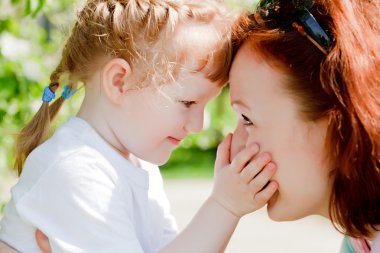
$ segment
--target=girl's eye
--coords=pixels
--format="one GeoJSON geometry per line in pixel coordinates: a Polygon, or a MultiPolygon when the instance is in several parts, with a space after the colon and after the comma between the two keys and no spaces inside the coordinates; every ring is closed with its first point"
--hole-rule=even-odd
{"type": "Polygon", "coordinates": [[[197,104],[196,103],[195,101],[178,101],[181,103],[188,108],[190,108],[193,104],[197,104]]]}
{"type": "Polygon", "coordinates": [[[246,116],[242,114],[243,115],[241,115],[244,121],[243,125],[248,126],[253,125],[252,121],[247,117],[246,116]]]}

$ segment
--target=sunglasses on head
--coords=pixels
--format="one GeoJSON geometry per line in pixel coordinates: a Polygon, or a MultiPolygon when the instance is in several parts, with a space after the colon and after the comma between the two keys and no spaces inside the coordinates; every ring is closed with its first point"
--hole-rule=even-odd
{"type": "Polygon", "coordinates": [[[327,55],[331,48],[332,42],[329,36],[316,20],[309,10],[314,6],[314,0],[261,0],[258,4],[256,11],[254,14],[256,20],[265,22],[267,26],[272,28],[281,27],[287,27],[291,26],[298,30],[301,35],[305,36],[320,50],[327,55]]]}

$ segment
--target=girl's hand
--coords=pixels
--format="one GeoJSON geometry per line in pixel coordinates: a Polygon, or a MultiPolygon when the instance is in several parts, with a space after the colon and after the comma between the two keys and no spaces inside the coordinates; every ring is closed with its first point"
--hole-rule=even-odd
{"type": "Polygon", "coordinates": [[[2,242],[0,242],[0,253],[20,253],[6,244],[2,242]]]}
{"type": "Polygon", "coordinates": [[[35,232],[35,237],[37,244],[43,253],[51,253],[51,249],[48,237],[44,234],[38,228],[35,232]]]}
{"type": "Polygon", "coordinates": [[[271,160],[269,153],[264,153],[258,154],[260,147],[256,144],[249,146],[239,152],[230,163],[230,150],[232,135],[230,133],[218,147],[214,173],[215,178],[213,191],[211,197],[223,207],[236,216],[240,217],[246,214],[257,210],[265,205],[276,191],[279,185],[270,179],[274,174],[276,170],[276,166],[271,160]]]}

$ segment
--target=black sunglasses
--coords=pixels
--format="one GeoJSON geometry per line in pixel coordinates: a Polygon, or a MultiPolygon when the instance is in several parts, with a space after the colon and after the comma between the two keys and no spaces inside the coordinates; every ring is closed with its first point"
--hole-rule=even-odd
{"type": "Polygon", "coordinates": [[[263,20],[267,26],[274,28],[281,26],[284,27],[292,26],[297,29],[299,33],[306,37],[326,55],[331,50],[332,40],[329,36],[316,20],[309,10],[314,6],[314,0],[261,0],[258,4],[256,11],[254,15],[256,20],[263,20]]]}

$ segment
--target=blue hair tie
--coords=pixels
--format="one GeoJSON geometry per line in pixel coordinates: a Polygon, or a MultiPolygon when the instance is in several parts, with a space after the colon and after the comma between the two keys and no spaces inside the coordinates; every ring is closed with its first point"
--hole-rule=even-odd
{"type": "Polygon", "coordinates": [[[70,88],[67,84],[66,86],[65,84],[64,89],[61,95],[63,98],[67,100],[68,99],[69,99],[76,91],[75,87],[74,89],[70,88]]]}
{"type": "Polygon", "coordinates": [[[50,103],[55,97],[55,92],[51,90],[50,86],[48,86],[44,88],[44,92],[42,97],[42,101],[45,102],[50,103]]]}

